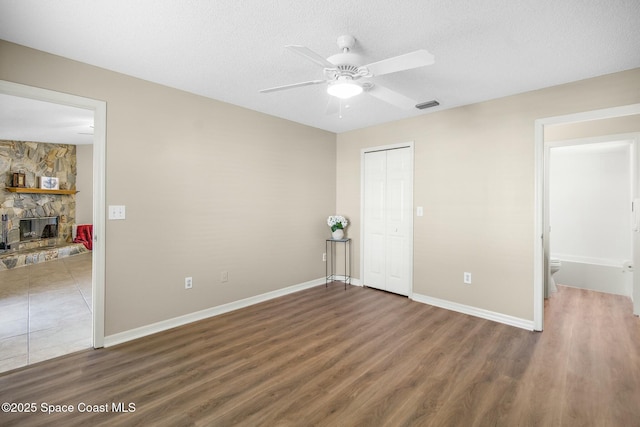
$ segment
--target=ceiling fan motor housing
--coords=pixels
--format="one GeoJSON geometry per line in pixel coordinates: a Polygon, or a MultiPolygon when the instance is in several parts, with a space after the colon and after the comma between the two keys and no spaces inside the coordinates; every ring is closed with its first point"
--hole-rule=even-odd
{"type": "Polygon", "coordinates": [[[364,61],[360,55],[349,52],[347,53],[341,53],[330,56],[327,60],[331,63],[336,65],[336,69],[325,69],[328,78],[334,78],[344,76],[348,76],[354,79],[362,77],[361,66],[364,61]]]}
{"type": "Polygon", "coordinates": [[[345,77],[354,80],[362,76],[358,72],[359,67],[352,65],[338,65],[333,69],[325,69],[325,73],[328,79],[333,80],[337,79],[341,77],[345,77]]]}

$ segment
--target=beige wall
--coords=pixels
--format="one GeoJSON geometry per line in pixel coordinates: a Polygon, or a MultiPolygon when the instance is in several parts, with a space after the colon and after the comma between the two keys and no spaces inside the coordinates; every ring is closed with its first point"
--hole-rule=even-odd
{"type": "Polygon", "coordinates": [[[350,219],[349,236],[354,239],[354,277],[360,277],[360,154],[362,148],[411,141],[415,142],[414,206],[424,206],[424,217],[414,217],[414,293],[467,305],[533,321],[534,173],[534,120],[542,118],[636,103],[640,103],[640,69],[628,71],[439,112],[337,135],[337,211],[350,219]],[[462,278],[465,271],[472,273],[473,285],[464,285],[462,278]]]}
{"type": "Polygon", "coordinates": [[[0,41],[0,79],[106,101],[107,106],[106,175],[106,204],[126,205],[127,219],[123,221],[108,221],[106,225],[106,289],[105,336],[323,277],[322,255],[327,234],[326,217],[335,212],[335,134],[312,128],[12,44],[0,41]],[[184,290],[185,276],[193,276],[193,290],[184,290]],[[220,284],[220,273],[224,270],[229,272],[229,282],[220,284]]]}
{"type": "Polygon", "coordinates": [[[92,224],[93,218],[93,146],[86,143],[86,145],[76,145],[76,152],[77,165],[76,188],[78,192],[76,194],[76,224],[92,224]]]}
{"type": "Polygon", "coordinates": [[[297,124],[8,43],[0,42],[0,79],[107,101],[107,204],[127,205],[127,221],[106,222],[106,336],[324,276],[321,258],[327,233],[326,216],[336,213],[349,217],[348,235],[353,240],[353,276],[359,278],[360,154],[361,148],[410,141],[415,141],[415,206],[424,206],[425,215],[414,219],[414,293],[533,320],[534,124],[535,119],[640,102],[640,69],[629,71],[439,112],[338,135],[297,124]],[[473,285],[462,285],[462,271],[473,272],[473,285]],[[194,277],[194,290],[183,290],[184,276],[194,277]],[[218,283],[221,270],[229,271],[230,282],[218,283]]]}

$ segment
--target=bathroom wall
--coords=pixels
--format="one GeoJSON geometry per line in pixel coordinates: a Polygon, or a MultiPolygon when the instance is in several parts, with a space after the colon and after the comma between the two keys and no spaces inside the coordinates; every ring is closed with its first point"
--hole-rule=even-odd
{"type": "Polygon", "coordinates": [[[550,240],[551,256],[562,260],[562,268],[553,278],[560,284],[631,296],[633,276],[623,268],[632,258],[631,227],[631,143],[627,141],[610,142],[550,148],[550,240]]]}

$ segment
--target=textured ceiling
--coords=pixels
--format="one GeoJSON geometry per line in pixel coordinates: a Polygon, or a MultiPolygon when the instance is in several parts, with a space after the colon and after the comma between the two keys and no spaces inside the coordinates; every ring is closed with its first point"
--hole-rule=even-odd
{"type": "Polygon", "coordinates": [[[54,1],[0,0],[0,38],[44,51],[337,133],[436,111],[628,69],[640,67],[640,0],[476,0],[348,0],[298,1],[230,0],[58,0],[54,1]],[[385,103],[364,93],[345,105],[342,116],[325,114],[329,98],[324,85],[304,87],[262,95],[259,89],[322,78],[322,69],[283,47],[288,44],[303,45],[325,57],[338,53],[336,37],[349,33],[357,39],[355,49],[368,63],[424,48],[435,55],[435,65],[378,77],[374,81],[420,102],[436,99],[442,105],[430,110],[404,110],[385,103]]]}
{"type": "Polygon", "coordinates": [[[93,111],[64,105],[18,97],[4,94],[0,94],[0,139],[4,140],[25,141],[80,145],[93,143],[93,132],[94,116],[93,111]]]}

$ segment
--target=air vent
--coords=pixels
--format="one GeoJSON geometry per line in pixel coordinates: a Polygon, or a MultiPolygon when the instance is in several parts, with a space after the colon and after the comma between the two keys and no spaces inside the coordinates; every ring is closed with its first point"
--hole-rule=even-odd
{"type": "Polygon", "coordinates": [[[438,101],[434,100],[430,101],[422,103],[416,105],[416,108],[420,109],[424,109],[438,106],[439,105],[440,105],[438,101]]]}

